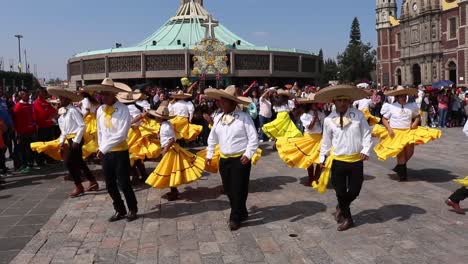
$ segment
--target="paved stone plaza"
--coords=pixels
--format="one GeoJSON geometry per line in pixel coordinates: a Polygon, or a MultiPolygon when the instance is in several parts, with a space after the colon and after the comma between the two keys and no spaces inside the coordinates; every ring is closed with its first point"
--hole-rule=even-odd
{"type": "MultiPolygon", "coordinates": [[[[229,211],[228,199],[220,193],[220,176],[211,175],[189,186],[181,187],[181,201],[169,202],[160,198],[165,192],[140,186],[137,190],[141,218],[131,223],[124,222],[108,223],[107,219],[113,212],[110,199],[104,190],[96,194],[89,194],[76,199],[66,199],[66,193],[72,186],[72,182],[62,182],[60,172],[47,175],[26,177],[22,183],[0,191],[0,260],[7,264],[14,256],[12,263],[224,263],[386,263],[465,263],[468,256],[468,216],[455,215],[443,202],[458,186],[450,180],[467,175],[466,157],[468,142],[459,128],[446,130],[443,139],[417,148],[415,156],[409,165],[409,182],[398,183],[391,169],[395,161],[383,162],[372,159],[365,167],[366,180],[360,196],[352,207],[356,227],[345,232],[338,232],[331,213],[335,211],[336,200],[333,189],[322,195],[301,184],[306,180],[306,171],[287,168],[268,144],[263,145],[264,155],[252,172],[249,201],[250,221],[238,231],[230,232],[226,224],[229,211]],[[23,249],[17,247],[26,244],[23,249]]],[[[9,184],[14,184],[15,178],[8,178],[9,184]]],[[[468,201],[461,206],[468,207],[468,201]]]]}

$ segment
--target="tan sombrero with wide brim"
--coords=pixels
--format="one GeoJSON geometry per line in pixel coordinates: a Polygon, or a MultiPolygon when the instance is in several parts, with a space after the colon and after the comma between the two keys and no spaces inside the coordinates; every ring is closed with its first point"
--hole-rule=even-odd
{"type": "Polygon", "coordinates": [[[133,92],[136,94],[141,94],[140,98],[137,100],[145,100],[149,97],[147,95],[141,92],[141,90],[137,89],[133,92]]]}
{"type": "Polygon", "coordinates": [[[82,100],[83,98],[81,95],[74,91],[70,90],[66,90],[65,88],[61,87],[48,87],[47,90],[48,93],[54,96],[59,97],[64,97],[69,99],[74,102],[77,102],[82,100]]]}
{"type": "Polygon", "coordinates": [[[353,101],[359,100],[367,97],[368,93],[362,89],[349,85],[340,85],[336,86],[332,86],[322,89],[315,94],[315,101],[322,103],[331,103],[334,99],[343,98],[347,98],[353,101]]]}
{"type": "Polygon", "coordinates": [[[108,78],[105,78],[101,84],[90,85],[86,86],[83,88],[84,92],[89,92],[87,93],[94,92],[107,92],[114,93],[125,92],[129,92],[132,90],[128,86],[122,83],[114,83],[112,79],[108,78]]]}
{"type": "Polygon", "coordinates": [[[278,95],[281,95],[286,96],[290,98],[294,97],[293,96],[290,92],[289,94],[289,91],[282,89],[278,89],[277,92],[278,95]]]}
{"type": "Polygon", "coordinates": [[[192,97],[192,94],[186,93],[185,93],[182,91],[177,91],[179,92],[170,95],[170,98],[177,99],[187,99],[192,97]]]}
{"type": "Polygon", "coordinates": [[[127,103],[133,103],[138,101],[142,99],[143,95],[142,93],[121,92],[120,92],[116,96],[119,102],[126,104],[127,103]]]}
{"type": "Polygon", "coordinates": [[[307,98],[302,98],[297,100],[298,104],[307,104],[318,103],[315,100],[315,95],[314,93],[310,93],[307,98]]]}
{"type": "Polygon", "coordinates": [[[157,110],[149,110],[148,113],[153,116],[168,120],[173,118],[176,116],[172,116],[171,117],[170,112],[167,106],[163,105],[164,106],[159,106],[157,110]]]}
{"type": "Polygon", "coordinates": [[[222,98],[227,99],[244,105],[248,105],[253,102],[250,98],[236,95],[236,88],[234,85],[230,85],[232,86],[229,86],[225,89],[219,89],[209,88],[204,91],[205,95],[210,98],[216,99],[218,100],[222,98]]]}
{"type": "Polygon", "coordinates": [[[405,88],[401,86],[398,86],[396,89],[385,92],[385,96],[390,96],[407,95],[411,95],[416,96],[418,93],[418,89],[412,88],[405,88]]]}

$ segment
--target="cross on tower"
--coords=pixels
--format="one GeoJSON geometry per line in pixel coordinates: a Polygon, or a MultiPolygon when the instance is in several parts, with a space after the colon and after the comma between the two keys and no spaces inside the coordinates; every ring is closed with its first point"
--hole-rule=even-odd
{"type": "Polygon", "coordinates": [[[213,19],[213,18],[210,14],[208,17],[201,25],[206,28],[205,37],[205,38],[210,39],[216,38],[215,37],[214,28],[218,26],[219,26],[219,22],[213,19]]]}

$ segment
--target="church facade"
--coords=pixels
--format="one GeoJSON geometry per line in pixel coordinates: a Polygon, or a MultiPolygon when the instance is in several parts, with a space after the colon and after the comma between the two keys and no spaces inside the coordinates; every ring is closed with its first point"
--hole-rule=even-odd
{"type": "Polygon", "coordinates": [[[460,86],[468,86],[468,20],[467,16],[468,10],[468,0],[403,0],[399,17],[398,17],[396,0],[376,0],[377,59],[377,82],[384,86],[405,85],[416,86],[420,84],[429,85],[440,80],[450,80],[460,86]]]}

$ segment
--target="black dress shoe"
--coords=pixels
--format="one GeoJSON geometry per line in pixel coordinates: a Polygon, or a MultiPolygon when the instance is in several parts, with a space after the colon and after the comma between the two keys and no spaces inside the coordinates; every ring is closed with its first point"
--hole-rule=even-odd
{"type": "Polygon", "coordinates": [[[354,226],[354,222],[353,222],[352,218],[345,218],[343,222],[338,226],[337,230],[340,231],[345,231],[353,227],[354,226]]]}
{"type": "Polygon", "coordinates": [[[108,219],[109,222],[114,222],[124,219],[126,217],[126,213],[124,213],[116,212],[113,216],[108,219]]]}
{"type": "Polygon", "coordinates": [[[337,212],[333,213],[333,214],[336,222],[340,224],[341,223],[345,220],[342,214],[340,209],[337,206],[336,211],[337,212]]]}
{"type": "Polygon", "coordinates": [[[127,222],[131,222],[137,219],[138,217],[137,212],[135,211],[131,211],[127,214],[126,219],[127,217],[127,222]]]}
{"type": "Polygon", "coordinates": [[[231,231],[235,231],[239,229],[241,226],[242,225],[238,222],[234,221],[229,221],[229,228],[231,231]]]}

